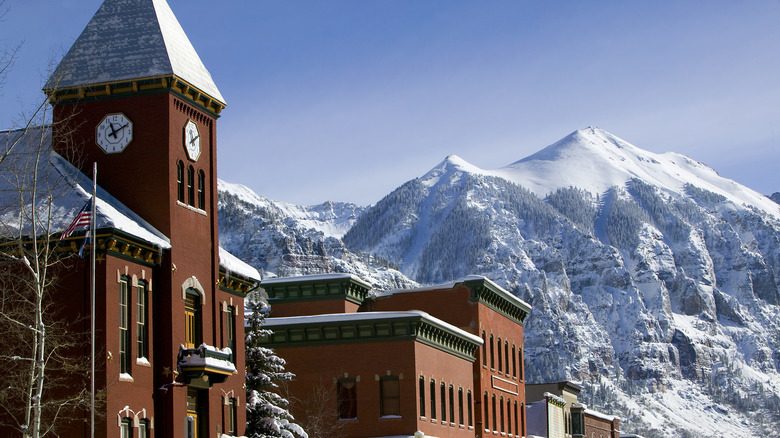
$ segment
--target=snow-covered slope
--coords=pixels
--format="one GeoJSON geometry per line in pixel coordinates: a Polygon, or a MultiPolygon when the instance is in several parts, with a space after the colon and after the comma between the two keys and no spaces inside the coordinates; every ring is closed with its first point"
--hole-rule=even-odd
{"type": "Polygon", "coordinates": [[[400,273],[393,264],[366,253],[354,252],[347,249],[339,239],[366,209],[353,204],[328,202],[319,205],[306,207],[273,201],[258,195],[245,186],[218,181],[219,199],[220,245],[259,270],[263,277],[286,276],[340,272],[358,275],[378,289],[389,289],[413,286],[417,284],[400,273]]]}
{"type": "Polygon", "coordinates": [[[350,249],[376,255],[397,264],[403,273],[422,283],[444,282],[468,274],[485,275],[534,306],[526,324],[527,379],[536,382],[570,379],[584,382],[584,402],[625,418],[623,430],[656,437],[682,434],[754,436],[777,433],[765,424],[780,421],[780,292],[780,213],[777,203],[720,175],[711,169],[677,153],[655,154],[642,150],[602,130],[587,127],[529,157],[501,169],[486,172],[452,155],[420,178],[407,182],[363,213],[343,239],[350,249]]]}

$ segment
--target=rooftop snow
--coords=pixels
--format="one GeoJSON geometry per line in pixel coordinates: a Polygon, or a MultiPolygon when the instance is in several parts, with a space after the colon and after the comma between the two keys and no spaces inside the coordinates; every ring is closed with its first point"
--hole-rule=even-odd
{"type": "Polygon", "coordinates": [[[333,273],[331,274],[324,274],[308,275],[288,277],[279,277],[263,279],[261,285],[303,282],[312,282],[343,279],[349,279],[358,283],[370,289],[371,285],[360,278],[352,274],[340,273],[333,273]]]}
{"type": "MultiPolygon", "coordinates": [[[[62,231],[67,227],[79,211],[91,197],[93,181],[51,149],[51,127],[31,129],[14,148],[11,155],[7,158],[0,174],[0,204],[6,209],[0,213],[0,221],[4,226],[2,233],[6,234],[18,232],[21,227],[24,234],[33,233],[28,221],[20,223],[18,206],[20,193],[17,188],[21,184],[31,188],[32,166],[37,162],[37,171],[38,179],[36,198],[39,208],[45,208],[47,196],[52,196],[51,224],[47,230],[52,233],[62,231]],[[14,169],[26,169],[18,174],[14,169]],[[42,159],[36,160],[38,150],[42,159]],[[22,183],[16,178],[23,178],[22,183]]],[[[96,227],[117,229],[140,238],[161,249],[170,249],[170,242],[168,238],[124,205],[98,185],[96,201],[96,227]]],[[[22,135],[22,130],[0,132],[0,144],[7,145],[9,141],[22,135]]],[[[31,191],[26,188],[24,194],[25,198],[22,202],[28,209],[31,205],[31,191]]]]}
{"type": "Polygon", "coordinates": [[[165,0],[106,0],[96,13],[60,63],[45,85],[46,90],[171,75],[175,75],[206,94],[224,104],[224,99],[169,6],[165,0]]]}
{"type": "Polygon", "coordinates": [[[514,304],[520,306],[520,307],[531,308],[529,304],[507,291],[488,278],[483,276],[475,275],[470,275],[463,278],[454,281],[454,282],[428,286],[419,288],[405,289],[398,289],[376,293],[378,297],[383,296],[390,296],[395,294],[425,292],[444,289],[452,289],[458,284],[468,281],[480,280],[484,281],[496,289],[504,293],[508,299],[514,301],[514,304]]]}
{"type": "Polygon", "coordinates": [[[247,278],[260,281],[261,277],[259,271],[230,253],[221,247],[219,247],[219,257],[220,265],[229,273],[235,273],[247,278]]]}

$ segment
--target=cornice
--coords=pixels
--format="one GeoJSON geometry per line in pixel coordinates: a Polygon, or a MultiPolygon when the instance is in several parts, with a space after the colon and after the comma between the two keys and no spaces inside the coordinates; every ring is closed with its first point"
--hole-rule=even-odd
{"type": "Polygon", "coordinates": [[[474,361],[474,354],[481,343],[463,336],[452,330],[418,314],[412,314],[408,316],[376,319],[357,319],[351,320],[348,316],[340,320],[323,323],[303,322],[276,325],[267,328],[273,333],[262,342],[271,348],[290,347],[300,347],[316,345],[329,345],[413,340],[469,361],[474,361]]]}
{"type": "Polygon", "coordinates": [[[174,75],[167,75],[148,78],[91,84],[82,86],[51,89],[43,89],[53,104],[68,103],[75,103],[87,100],[97,100],[136,95],[152,94],[167,91],[198,107],[214,118],[218,118],[221,111],[225,108],[225,104],[203,92],[186,81],[174,75]]]}

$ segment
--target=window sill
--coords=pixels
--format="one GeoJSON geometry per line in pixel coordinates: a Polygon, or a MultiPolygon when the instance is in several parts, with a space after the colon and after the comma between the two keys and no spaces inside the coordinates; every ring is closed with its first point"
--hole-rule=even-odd
{"type": "Polygon", "coordinates": [[[120,373],[119,377],[119,381],[126,382],[134,382],[134,381],[133,377],[129,374],[125,373],[120,373]]]}
{"type": "Polygon", "coordinates": [[[379,417],[380,420],[391,419],[400,419],[403,417],[399,415],[385,415],[379,417]]]}
{"type": "Polygon", "coordinates": [[[151,367],[151,365],[147,358],[143,357],[139,358],[137,358],[136,363],[136,365],[147,367],[151,367]]]}
{"type": "Polygon", "coordinates": [[[338,421],[341,422],[357,422],[358,420],[358,418],[339,418],[338,421]]]}
{"type": "Polygon", "coordinates": [[[189,205],[177,200],[177,205],[200,214],[204,216],[208,216],[207,215],[206,211],[189,205]]]}

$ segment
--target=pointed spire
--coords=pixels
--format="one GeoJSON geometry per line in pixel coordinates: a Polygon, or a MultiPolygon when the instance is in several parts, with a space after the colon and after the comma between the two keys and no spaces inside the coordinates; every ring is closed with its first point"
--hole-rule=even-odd
{"type": "Polygon", "coordinates": [[[44,90],[49,90],[108,84],[117,82],[161,77],[173,75],[224,105],[224,100],[208,71],[203,64],[173,13],[165,0],[106,0],[99,9],[48,80],[44,90]]]}

